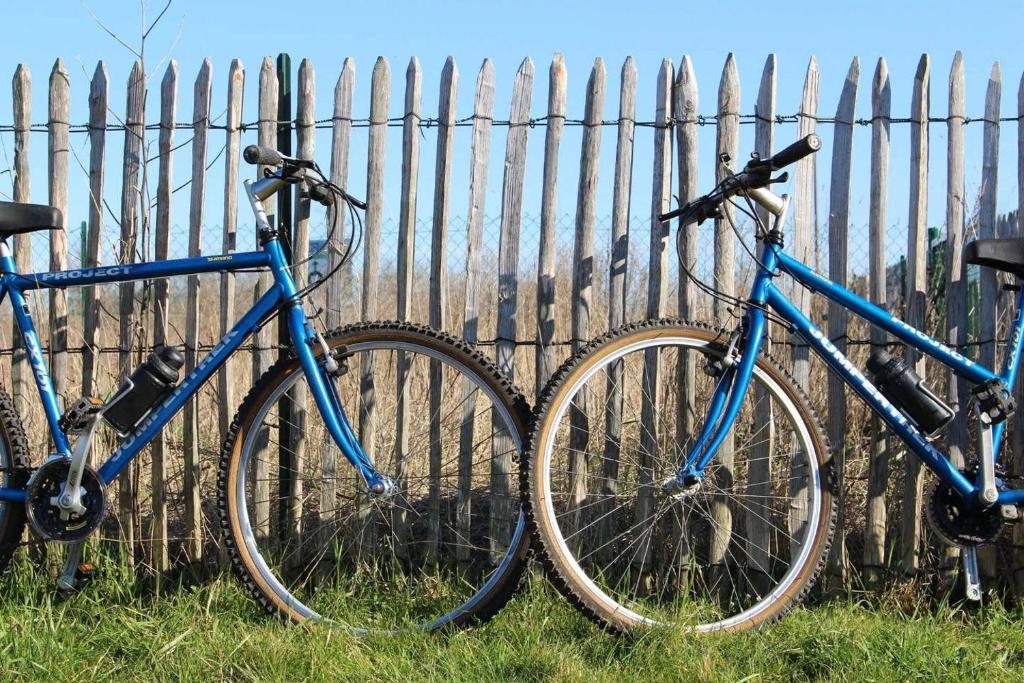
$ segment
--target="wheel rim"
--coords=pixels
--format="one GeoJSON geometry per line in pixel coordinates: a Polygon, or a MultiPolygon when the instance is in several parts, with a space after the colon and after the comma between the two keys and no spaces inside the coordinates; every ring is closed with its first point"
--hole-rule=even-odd
{"type": "Polygon", "coordinates": [[[260,581],[274,597],[278,608],[301,620],[320,621],[359,632],[438,628],[475,613],[517,561],[526,525],[519,508],[512,457],[521,451],[522,439],[512,413],[495,389],[459,360],[428,346],[393,340],[348,343],[350,370],[338,380],[339,396],[357,434],[370,423],[376,425],[372,456],[381,472],[396,477],[398,434],[385,435],[379,426],[397,424],[397,381],[400,358],[408,360],[405,432],[408,438],[398,496],[389,501],[369,502],[360,492],[365,486],[326,433],[310,396],[302,429],[308,475],[302,474],[302,513],[281,512],[283,495],[262,505],[258,493],[278,490],[273,481],[259,489],[260,474],[272,475],[275,445],[270,437],[281,420],[277,401],[291,388],[304,385],[302,372],[294,369],[261,403],[242,443],[233,495],[241,541],[260,581]],[[288,570],[289,545],[279,537],[298,518],[302,543],[313,543],[314,550],[291,553],[305,557],[298,574],[288,570]],[[333,510],[323,504],[325,491],[308,485],[333,479],[323,476],[324,454],[331,449],[335,456],[334,499],[340,501],[333,510]],[[416,428],[435,423],[441,436],[440,477],[429,472],[430,430],[416,428]],[[373,410],[360,408],[358,388],[366,367],[372,368],[375,399],[373,410]],[[433,371],[443,387],[441,409],[430,419],[428,394],[433,371]],[[310,501],[320,497],[320,525],[310,528],[310,501]],[[459,484],[460,464],[468,461],[473,469],[468,488],[459,484]],[[324,516],[330,517],[329,535],[321,535],[324,516]],[[330,566],[326,580],[321,569],[325,559],[330,566]],[[309,556],[320,569],[310,570],[309,556]],[[452,442],[459,442],[454,460],[452,442]]]}
{"type": "Polygon", "coordinates": [[[822,518],[822,484],[814,440],[796,404],[776,379],[758,366],[735,432],[742,432],[743,420],[760,425],[752,410],[770,408],[775,418],[767,434],[750,430],[749,448],[735,442],[731,472],[712,461],[701,489],[682,501],[672,501],[660,489],[661,480],[672,474],[693,438],[665,443],[684,421],[671,394],[685,352],[696,357],[696,424],[700,426],[713,379],[701,376],[701,356],[709,352],[707,340],[669,334],[626,344],[589,365],[560,391],[542,426],[540,449],[541,505],[546,518],[545,542],[551,541],[567,570],[605,613],[635,624],[680,622],[697,631],[714,631],[753,621],[785,595],[791,594],[802,571],[811,559],[822,518]],[[621,387],[623,417],[618,440],[607,416],[615,404],[613,386],[621,387]],[[744,525],[759,520],[769,533],[767,543],[743,537],[744,525]],[[788,458],[798,476],[779,477],[777,464],[788,458]],[[715,514],[722,511],[725,494],[732,519],[725,526],[715,514]],[[799,508],[786,514],[785,528],[778,523],[782,505],[799,508]],[[644,401],[650,386],[658,387],[659,401],[644,401]],[[787,480],[791,478],[803,486],[794,494],[787,480]],[[762,578],[755,581],[754,571],[738,571],[757,566],[762,578]],[[789,440],[776,425],[785,419],[789,440]],[[571,440],[585,424],[587,435],[571,440]],[[751,476],[750,464],[761,462],[760,468],[751,476]],[[677,542],[666,554],[663,541],[677,542]],[[599,485],[589,474],[600,470],[599,485]],[[707,540],[697,538],[702,523],[707,540]],[[665,414],[673,414],[674,422],[668,425],[665,414]],[[714,566],[718,579],[707,578],[714,566]],[[752,409],[755,386],[759,400],[752,409]],[[644,374],[656,365],[658,374],[644,374]],[[744,598],[736,586],[753,596],[744,598]]]}

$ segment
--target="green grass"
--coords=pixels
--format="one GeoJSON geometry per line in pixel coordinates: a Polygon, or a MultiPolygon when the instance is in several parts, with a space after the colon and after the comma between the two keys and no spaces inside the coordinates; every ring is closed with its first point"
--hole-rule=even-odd
{"type": "Polygon", "coordinates": [[[920,606],[914,615],[899,609],[894,599],[874,605],[841,603],[799,610],[763,633],[702,637],[657,630],[631,640],[607,635],[578,615],[536,576],[521,595],[488,626],[452,635],[415,634],[358,639],[332,629],[289,627],[264,617],[232,578],[225,577],[197,587],[176,587],[158,596],[141,594],[123,570],[107,569],[106,574],[75,598],[61,602],[52,595],[52,585],[22,573],[0,579],[0,678],[7,680],[368,680],[565,680],[569,681],[670,680],[959,680],[1018,681],[1024,679],[1024,613],[991,606],[969,611],[948,606],[920,606]]]}

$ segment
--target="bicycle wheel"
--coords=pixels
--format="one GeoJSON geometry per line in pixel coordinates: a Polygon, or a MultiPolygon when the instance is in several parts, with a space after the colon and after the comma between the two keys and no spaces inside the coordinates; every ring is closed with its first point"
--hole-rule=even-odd
{"type": "Polygon", "coordinates": [[[758,360],[747,399],[728,438],[693,491],[670,497],[661,483],[675,473],[699,430],[716,381],[702,370],[707,360],[720,357],[728,336],[707,328],[665,319],[623,327],[590,344],[561,367],[542,394],[521,475],[522,494],[540,555],[553,582],[583,612],[606,627],[621,631],[652,624],[672,624],[699,631],[738,630],[756,627],[777,619],[806,594],[826,557],[834,521],[827,442],[805,397],[781,369],[765,357],[758,360]]]}
{"type": "Polygon", "coordinates": [[[240,408],[223,446],[218,484],[222,524],[235,571],[252,594],[267,610],[296,622],[325,622],[361,632],[459,626],[485,620],[498,611],[513,594],[525,569],[528,539],[515,485],[515,475],[529,414],[528,405],[493,365],[463,342],[424,327],[398,323],[365,323],[339,329],[326,337],[331,348],[345,348],[347,371],[335,381],[344,408],[362,444],[381,472],[395,478],[398,493],[385,501],[369,498],[363,480],[332,441],[306,387],[297,359],[281,360],[260,379],[240,408]],[[281,404],[289,394],[295,400],[289,409],[281,404]]]}
{"type": "MultiPolygon", "coordinates": [[[[29,447],[22,423],[11,398],[6,392],[0,389],[0,486],[7,487],[24,488],[28,479],[29,447]]],[[[21,540],[25,526],[26,516],[25,505],[21,503],[12,503],[0,501],[0,572],[6,570],[21,540]]]]}

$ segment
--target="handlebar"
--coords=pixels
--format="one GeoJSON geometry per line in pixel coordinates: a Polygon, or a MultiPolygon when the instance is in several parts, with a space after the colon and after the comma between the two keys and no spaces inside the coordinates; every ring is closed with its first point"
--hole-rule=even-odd
{"type": "Polygon", "coordinates": [[[248,163],[252,165],[280,166],[284,165],[284,156],[274,149],[257,145],[248,145],[243,152],[243,159],[248,163]]]}
{"type": "Polygon", "coordinates": [[[813,132],[767,159],[753,158],[742,171],[727,178],[711,193],[693,200],[681,207],[659,215],[658,220],[663,222],[685,215],[687,223],[694,219],[698,224],[709,218],[718,217],[721,204],[732,196],[753,189],[764,188],[772,182],[771,173],[790,165],[818,151],[821,147],[821,139],[813,132]]]}

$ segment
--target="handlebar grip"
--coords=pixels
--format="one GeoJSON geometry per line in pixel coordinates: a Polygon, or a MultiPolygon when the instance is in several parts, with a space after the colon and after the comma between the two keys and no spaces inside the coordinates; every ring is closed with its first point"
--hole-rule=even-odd
{"type": "Polygon", "coordinates": [[[273,149],[256,145],[248,145],[243,152],[243,159],[248,163],[253,165],[280,166],[284,164],[284,159],[280,153],[273,149]]]}
{"type": "Polygon", "coordinates": [[[666,213],[660,214],[657,217],[658,221],[662,222],[666,221],[671,220],[681,215],[686,208],[686,205],[673,210],[666,213]]]}
{"type": "Polygon", "coordinates": [[[769,159],[769,163],[772,170],[779,170],[798,161],[803,158],[818,151],[821,147],[821,140],[817,135],[812,133],[794,143],[777,153],[769,159]]]}

